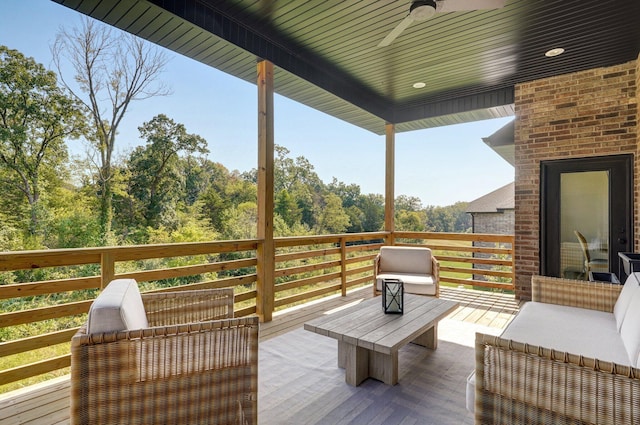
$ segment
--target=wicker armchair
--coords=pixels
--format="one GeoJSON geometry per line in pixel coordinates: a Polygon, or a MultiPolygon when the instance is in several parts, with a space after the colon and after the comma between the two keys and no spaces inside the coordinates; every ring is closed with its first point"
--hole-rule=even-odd
{"type": "Polygon", "coordinates": [[[149,326],[145,329],[117,332],[86,334],[86,323],[72,339],[71,356],[71,424],[197,424],[257,424],[258,319],[254,317],[233,319],[233,289],[223,289],[141,294],[149,326]]]}
{"type": "MultiPolygon", "coordinates": [[[[623,424],[640,423],[640,369],[585,357],[577,353],[567,353],[493,336],[476,333],[475,419],[476,424],[504,424],[527,423],[554,424],[623,424]]],[[[532,295],[534,301],[612,312],[622,286],[605,283],[580,281],[537,276],[532,277],[532,295]]]]}
{"type": "Polygon", "coordinates": [[[432,254],[431,249],[424,247],[402,246],[382,246],[374,261],[374,277],[373,292],[374,296],[380,295],[382,290],[382,279],[399,279],[404,282],[404,293],[409,293],[439,297],[439,272],[440,268],[438,260],[432,254]]]}

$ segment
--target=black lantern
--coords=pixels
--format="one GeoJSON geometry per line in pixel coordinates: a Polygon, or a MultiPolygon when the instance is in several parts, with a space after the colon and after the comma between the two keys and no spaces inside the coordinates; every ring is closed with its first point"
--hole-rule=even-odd
{"type": "Polygon", "coordinates": [[[403,314],[404,290],[402,281],[398,279],[383,279],[382,284],[382,298],[384,313],[389,314],[403,314]]]}

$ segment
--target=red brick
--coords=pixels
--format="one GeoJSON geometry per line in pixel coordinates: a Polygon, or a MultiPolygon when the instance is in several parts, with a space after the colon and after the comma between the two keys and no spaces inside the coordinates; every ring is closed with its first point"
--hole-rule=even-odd
{"type": "MultiPolygon", "coordinates": [[[[515,87],[516,130],[515,135],[516,169],[515,199],[516,219],[515,227],[516,293],[520,299],[530,299],[530,276],[539,271],[539,236],[540,162],[545,160],[626,153],[640,154],[640,135],[637,124],[638,107],[637,88],[640,84],[640,60],[618,65],[558,76],[520,84],[515,87]]],[[[635,227],[635,247],[640,246],[640,220],[636,219],[640,205],[640,180],[637,176],[634,180],[635,203],[634,219],[635,227]]],[[[635,160],[635,176],[640,170],[640,160],[635,160]]]]}

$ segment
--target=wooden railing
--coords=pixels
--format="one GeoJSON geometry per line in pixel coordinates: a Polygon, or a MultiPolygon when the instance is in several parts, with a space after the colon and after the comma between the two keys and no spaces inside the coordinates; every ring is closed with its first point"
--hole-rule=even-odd
{"type": "Polygon", "coordinates": [[[0,253],[0,391],[12,388],[8,384],[20,381],[22,385],[31,383],[30,378],[45,374],[53,376],[66,373],[70,362],[68,346],[71,337],[85,320],[89,307],[100,289],[115,278],[132,278],[138,281],[143,291],[169,291],[226,287],[233,287],[235,291],[235,313],[237,317],[256,314],[256,302],[260,291],[274,294],[273,307],[279,309],[333,294],[345,294],[349,288],[372,284],[372,261],[383,242],[404,245],[416,244],[430,246],[441,263],[441,284],[469,284],[479,287],[513,289],[513,236],[410,232],[377,232],[369,233],[275,238],[275,266],[273,282],[260,282],[256,270],[259,261],[256,255],[261,240],[248,240],[194,243],[0,253]]]}
{"type": "Polygon", "coordinates": [[[458,285],[471,285],[477,288],[492,288],[513,291],[515,279],[514,246],[514,235],[479,234],[475,233],[394,232],[393,236],[395,245],[412,245],[416,243],[430,247],[440,263],[440,282],[458,285]]]}

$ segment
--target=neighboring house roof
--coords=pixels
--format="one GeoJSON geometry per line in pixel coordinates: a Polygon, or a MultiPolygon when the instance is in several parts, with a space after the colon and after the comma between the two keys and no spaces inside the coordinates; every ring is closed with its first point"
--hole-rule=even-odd
{"type": "Polygon", "coordinates": [[[467,213],[492,213],[515,208],[514,195],[514,182],[512,182],[498,189],[475,200],[470,202],[467,208],[467,213]]]}
{"type": "Polygon", "coordinates": [[[515,125],[514,127],[515,120],[508,123],[491,135],[487,137],[482,138],[485,144],[491,148],[510,164],[515,167],[515,148],[514,139],[515,125]]]}

